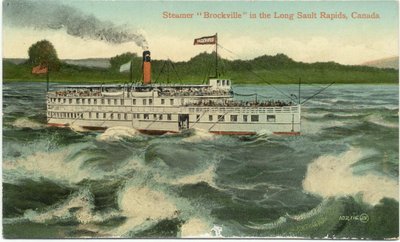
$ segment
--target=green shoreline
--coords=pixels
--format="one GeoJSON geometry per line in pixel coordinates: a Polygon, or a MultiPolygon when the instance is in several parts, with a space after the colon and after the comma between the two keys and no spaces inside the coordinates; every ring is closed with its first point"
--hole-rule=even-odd
{"type": "MultiPolygon", "coordinates": [[[[108,84],[121,84],[129,82],[129,80],[115,80],[108,82],[85,81],[81,81],[61,80],[63,79],[57,80],[51,80],[50,78],[50,83],[72,83],[74,84],[79,83],[90,84],[94,84],[98,83],[99,84],[103,83],[108,84]]],[[[398,82],[367,82],[369,81],[363,82],[350,82],[343,81],[334,83],[338,84],[351,85],[359,84],[363,84],[378,85],[382,84],[389,85],[399,85],[400,81],[398,82]]],[[[8,82],[33,82],[44,83],[47,81],[44,79],[28,79],[12,78],[14,79],[8,78],[2,78],[3,83],[8,82]]],[[[270,85],[265,82],[236,82],[228,77],[224,77],[220,79],[227,79],[233,81],[233,85],[270,85]]],[[[269,84],[278,85],[298,85],[298,82],[288,82],[280,83],[282,82],[272,83],[269,84]]],[[[331,84],[324,82],[306,82],[308,83],[301,82],[305,85],[310,84],[331,84]]],[[[202,84],[199,82],[195,83],[189,82],[182,82],[182,84],[202,84]]],[[[170,82],[170,84],[180,84],[180,82],[170,82]]],[[[163,83],[165,84],[165,82],[161,82],[163,83]]]]}
{"type": "MultiPolygon", "coordinates": [[[[339,82],[337,83],[335,82],[336,85],[388,85],[399,86],[399,82],[395,83],[391,82],[384,82],[380,83],[374,82],[339,82]]],[[[64,84],[83,84],[91,85],[98,84],[102,84],[105,82],[82,82],[76,81],[54,80],[50,80],[50,85],[51,83],[64,84]]],[[[47,81],[45,80],[32,80],[10,79],[3,79],[3,83],[30,82],[44,83],[47,81]]],[[[233,82],[234,87],[235,86],[257,85],[270,85],[267,83],[259,83],[261,82],[251,83],[248,82],[244,83],[237,83],[233,82]]],[[[270,83],[273,85],[298,85],[298,83],[270,83]]],[[[128,82],[124,81],[120,80],[122,81],[108,82],[105,84],[123,84],[128,82]]],[[[316,84],[323,85],[328,83],[309,82],[307,83],[302,83],[302,85],[316,84]]],[[[175,82],[171,84],[179,84],[179,82],[175,82]]],[[[186,82],[183,84],[194,84],[192,83],[186,83],[186,82]]],[[[200,83],[195,83],[198,84],[200,83]]]]}
{"type": "MultiPolygon", "coordinates": [[[[220,78],[232,80],[233,84],[267,85],[269,83],[276,85],[281,84],[298,84],[300,79],[303,84],[329,84],[333,82],[337,84],[399,84],[399,71],[391,68],[382,69],[373,67],[343,65],[333,62],[323,62],[309,63],[297,62],[282,54],[272,56],[265,55],[249,60],[228,60],[220,58],[219,67],[220,78]]],[[[198,84],[205,82],[207,76],[212,76],[215,72],[213,64],[215,60],[213,54],[202,53],[185,62],[168,62],[161,60],[152,60],[152,78],[154,83],[167,83],[198,84]],[[169,68],[169,72],[164,71],[169,68]]],[[[130,74],[118,72],[121,63],[115,63],[109,68],[90,67],[61,63],[60,71],[50,73],[50,81],[60,83],[83,83],[88,84],[95,83],[99,84],[106,83],[128,83],[130,74]]],[[[44,74],[38,75],[31,74],[32,66],[27,63],[16,64],[3,58],[3,81],[14,82],[25,80],[43,82],[47,79],[44,74]]],[[[141,77],[141,58],[134,56],[132,76],[134,81],[139,81],[141,77]]]]}

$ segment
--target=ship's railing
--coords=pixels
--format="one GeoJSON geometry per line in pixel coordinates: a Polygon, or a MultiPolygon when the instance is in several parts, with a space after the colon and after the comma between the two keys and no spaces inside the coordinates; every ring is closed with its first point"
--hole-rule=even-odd
{"type": "MultiPolygon", "coordinates": [[[[223,113],[227,112],[232,113],[257,114],[270,113],[296,113],[300,112],[300,106],[285,106],[281,107],[277,106],[271,107],[226,107],[222,106],[212,107],[185,106],[184,107],[174,106],[169,107],[155,106],[120,106],[122,105],[114,106],[94,105],[92,108],[93,111],[107,111],[112,110],[116,111],[121,112],[129,110],[133,112],[180,112],[184,109],[186,109],[191,113],[202,113],[206,112],[219,113],[223,113]]],[[[87,111],[88,105],[49,105],[48,108],[54,110],[61,110],[68,109],[72,108],[77,111],[87,111]]]]}
{"type": "Polygon", "coordinates": [[[159,96],[168,96],[166,97],[175,96],[197,96],[195,97],[202,96],[233,96],[228,92],[230,91],[216,90],[174,90],[170,91],[163,91],[159,92],[159,96]]]}
{"type": "Polygon", "coordinates": [[[210,112],[219,113],[223,112],[236,113],[268,113],[296,113],[300,111],[300,110],[299,106],[285,106],[283,107],[187,107],[189,108],[189,112],[210,112]]]}
{"type": "Polygon", "coordinates": [[[294,106],[294,103],[286,101],[280,100],[267,100],[259,101],[255,100],[255,101],[233,100],[198,100],[200,101],[187,103],[185,106],[211,107],[249,107],[247,108],[256,107],[281,107],[294,106]]]}
{"type": "MultiPolygon", "coordinates": [[[[48,97],[54,98],[61,97],[97,97],[102,96],[106,97],[113,96],[121,96],[125,94],[129,94],[129,96],[136,97],[147,97],[153,95],[153,91],[143,92],[136,92],[138,91],[130,92],[117,91],[113,92],[89,91],[88,90],[82,91],[73,90],[73,91],[67,90],[69,91],[57,91],[48,93],[48,97]]],[[[201,98],[210,97],[233,97],[227,92],[176,92],[172,93],[166,92],[160,92],[155,96],[164,97],[203,97],[201,98]]]]}
{"type": "Polygon", "coordinates": [[[102,96],[102,95],[101,91],[90,91],[86,90],[84,91],[76,90],[70,91],[72,90],[69,90],[65,91],[58,91],[50,92],[48,93],[48,97],[53,97],[51,98],[58,97],[97,97],[102,96]]]}

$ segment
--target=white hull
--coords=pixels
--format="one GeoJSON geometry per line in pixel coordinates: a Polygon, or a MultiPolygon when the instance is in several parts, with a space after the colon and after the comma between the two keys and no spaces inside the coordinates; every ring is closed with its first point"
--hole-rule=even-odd
{"type": "Polygon", "coordinates": [[[83,95],[75,93],[69,93],[49,92],[47,99],[47,110],[48,124],[55,126],[79,126],[90,129],[103,129],[120,126],[133,128],[144,132],[153,133],[178,132],[187,129],[201,129],[209,132],[223,134],[252,134],[262,132],[266,132],[282,134],[300,134],[301,122],[301,109],[300,105],[282,106],[261,106],[257,105],[251,106],[228,106],[233,97],[219,91],[212,94],[204,95],[185,95],[181,93],[172,95],[166,95],[158,90],[149,91],[130,91],[115,93],[96,92],[83,95]],[[218,103],[210,106],[197,103],[213,102],[218,103]]]}

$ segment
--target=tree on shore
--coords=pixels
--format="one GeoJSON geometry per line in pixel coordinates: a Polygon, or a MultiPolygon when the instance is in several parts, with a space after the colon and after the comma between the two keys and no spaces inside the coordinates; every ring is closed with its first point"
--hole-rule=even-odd
{"type": "Polygon", "coordinates": [[[29,59],[28,61],[31,65],[36,66],[40,65],[42,66],[46,66],[51,71],[55,71],[59,70],[61,62],[60,61],[57,55],[57,53],[53,45],[50,41],[46,40],[41,40],[30,46],[29,50],[28,51],[29,59]]]}

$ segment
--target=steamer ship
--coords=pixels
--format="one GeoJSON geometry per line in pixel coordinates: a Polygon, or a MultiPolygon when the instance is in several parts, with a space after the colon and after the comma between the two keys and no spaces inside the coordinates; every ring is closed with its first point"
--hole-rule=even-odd
{"type": "MultiPolygon", "coordinates": [[[[235,98],[231,80],[218,78],[217,65],[216,61],[216,76],[209,79],[207,84],[196,85],[166,84],[152,83],[151,74],[151,62],[150,51],[146,50],[143,53],[143,61],[142,66],[143,72],[142,83],[127,85],[58,85],[47,91],[47,120],[49,126],[79,126],[85,129],[98,130],[104,130],[108,128],[120,126],[132,128],[148,134],[178,133],[190,129],[200,129],[216,134],[239,135],[251,135],[261,132],[266,132],[285,135],[299,135],[301,126],[301,105],[283,101],[240,101],[235,98]]],[[[195,44],[216,44],[217,49],[217,35],[195,39],[195,44]]]]}

